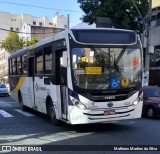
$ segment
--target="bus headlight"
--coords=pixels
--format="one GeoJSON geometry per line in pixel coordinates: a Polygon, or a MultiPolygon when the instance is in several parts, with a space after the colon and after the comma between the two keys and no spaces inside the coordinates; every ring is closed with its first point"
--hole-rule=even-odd
{"type": "Polygon", "coordinates": [[[70,98],[73,104],[77,107],[81,109],[86,109],[86,106],[82,103],[73,97],[71,95],[70,98]]]}
{"type": "Polygon", "coordinates": [[[133,103],[133,105],[137,105],[140,101],[143,101],[143,92],[133,103]]]}
{"type": "Polygon", "coordinates": [[[137,105],[138,103],[137,99],[136,101],[134,101],[133,105],[137,105]]]}

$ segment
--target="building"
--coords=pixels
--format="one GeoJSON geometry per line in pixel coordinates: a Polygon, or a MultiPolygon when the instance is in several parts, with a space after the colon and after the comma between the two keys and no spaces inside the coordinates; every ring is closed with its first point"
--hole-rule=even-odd
{"type": "Polygon", "coordinates": [[[59,32],[65,29],[63,28],[52,27],[42,26],[37,26],[24,23],[22,27],[21,32],[22,32],[24,33],[20,33],[19,36],[25,40],[30,40],[35,37],[39,40],[39,41],[48,37],[54,35],[59,32]]]}
{"type": "Polygon", "coordinates": [[[9,68],[5,66],[8,66],[8,58],[9,54],[7,51],[6,53],[4,49],[3,49],[1,50],[0,51],[0,77],[4,77],[7,76],[8,69],[9,68]]]}
{"type": "Polygon", "coordinates": [[[158,0],[152,0],[152,8],[156,8],[160,6],[160,1],[158,0]]]}
{"type": "MultiPolygon", "coordinates": [[[[151,40],[150,44],[152,48],[151,49],[149,55],[150,60],[149,63],[149,85],[155,85],[160,86],[160,79],[159,81],[160,75],[160,0],[153,0],[152,3],[152,9],[151,26],[151,40]]],[[[147,33],[145,30],[144,35],[144,48],[146,48],[146,42],[148,35],[147,37],[147,33]]]]}
{"type": "MultiPolygon", "coordinates": [[[[67,17],[63,16],[55,16],[51,21],[49,18],[45,17],[32,17],[34,16],[24,14],[20,15],[11,14],[6,12],[0,12],[0,44],[8,35],[9,31],[15,31],[19,33],[19,36],[25,39],[31,40],[34,36],[35,37],[40,41],[40,40],[55,34],[61,31],[66,28],[67,28],[67,17]]],[[[9,54],[3,49],[0,48],[0,79],[8,74],[8,58],[9,54]]]]}
{"type": "MultiPolygon", "coordinates": [[[[24,24],[32,26],[50,27],[59,28],[67,28],[67,17],[61,16],[56,16],[51,20],[50,20],[46,17],[34,17],[30,15],[26,15],[24,14],[20,15],[16,15],[5,12],[0,12],[0,33],[1,35],[0,42],[5,39],[8,35],[8,31],[5,30],[17,31],[17,32],[21,31],[22,27],[24,26],[24,24]]],[[[25,30],[24,28],[22,29],[26,31],[22,31],[22,32],[26,32],[27,30],[27,29],[25,30]]]]}

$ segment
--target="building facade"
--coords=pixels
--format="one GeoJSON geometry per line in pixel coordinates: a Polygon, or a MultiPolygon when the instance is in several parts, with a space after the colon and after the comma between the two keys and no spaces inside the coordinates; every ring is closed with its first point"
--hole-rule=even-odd
{"type": "MultiPolygon", "coordinates": [[[[159,81],[160,75],[160,0],[153,0],[152,3],[152,10],[151,27],[151,40],[150,45],[153,47],[149,55],[150,59],[149,66],[149,85],[155,85],[160,86],[160,79],[159,81]]],[[[146,44],[147,36],[148,38],[146,31],[144,34],[144,48],[146,48],[146,44]]]]}
{"type": "MultiPolygon", "coordinates": [[[[51,21],[49,18],[45,17],[32,17],[34,16],[24,14],[20,15],[16,15],[5,12],[0,12],[0,47],[2,42],[7,37],[9,32],[11,31],[15,31],[19,33],[19,36],[25,39],[31,40],[34,37],[36,37],[39,41],[56,33],[61,31],[66,28],[67,28],[67,17],[63,16],[55,16],[51,21]]],[[[0,49],[0,79],[7,75],[8,73],[8,56],[9,56],[8,52],[1,48],[0,49]]]]}

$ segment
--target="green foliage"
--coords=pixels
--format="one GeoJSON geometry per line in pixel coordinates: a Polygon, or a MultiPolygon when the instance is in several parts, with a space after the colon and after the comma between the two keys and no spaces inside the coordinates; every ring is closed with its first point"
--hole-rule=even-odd
{"type": "Polygon", "coordinates": [[[38,39],[35,37],[32,38],[32,40],[26,40],[19,38],[19,35],[15,32],[9,32],[8,38],[7,36],[6,39],[2,42],[1,47],[5,49],[7,52],[12,53],[17,51],[18,50],[24,48],[22,47],[26,47],[34,44],[38,42],[38,39]]]}
{"type": "Polygon", "coordinates": [[[7,36],[6,38],[2,43],[1,47],[3,48],[10,53],[12,53],[22,48],[23,48],[23,40],[19,38],[18,34],[15,32],[9,32],[8,38],[7,36]]]}
{"type": "MultiPolygon", "coordinates": [[[[112,20],[114,26],[118,28],[123,28],[137,30],[142,31],[143,23],[141,18],[139,14],[134,5],[132,0],[78,0],[76,1],[80,4],[80,8],[84,11],[85,15],[81,18],[83,21],[83,22],[87,22],[91,24],[96,22],[96,17],[110,17],[112,20]]],[[[134,1],[142,16],[143,17],[145,17],[148,10],[148,0],[134,0],[134,1]]]]}
{"type": "Polygon", "coordinates": [[[34,37],[30,40],[25,40],[24,43],[24,47],[30,46],[38,42],[38,39],[35,37],[34,37]]]}

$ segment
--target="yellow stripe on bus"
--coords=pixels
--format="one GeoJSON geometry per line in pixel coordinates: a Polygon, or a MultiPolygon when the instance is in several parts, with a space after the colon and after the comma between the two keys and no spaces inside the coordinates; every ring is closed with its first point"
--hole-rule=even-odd
{"type": "Polygon", "coordinates": [[[19,92],[18,91],[22,86],[25,80],[25,77],[20,77],[20,80],[19,80],[17,85],[13,91],[15,92],[19,92]]]}

